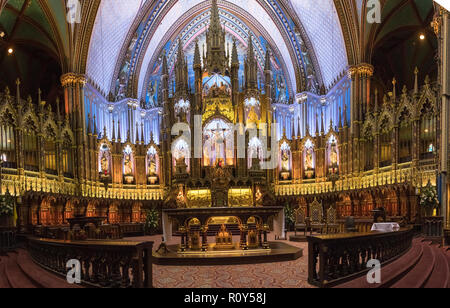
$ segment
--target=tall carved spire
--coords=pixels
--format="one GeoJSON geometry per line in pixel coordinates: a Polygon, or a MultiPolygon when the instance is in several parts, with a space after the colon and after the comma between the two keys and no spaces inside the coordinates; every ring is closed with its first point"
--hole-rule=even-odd
{"type": "Polygon", "coordinates": [[[140,143],[139,136],[139,125],[137,121],[136,123],[136,132],[135,143],[138,144],[140,143]]]}
{"type": "Polygon", "coordinates": [[[198,39],[195,44],[194,61],[194,68],[199,67],[201,68],[201,58],[200,51],[198,43],[198,39]]]}
{"type": "Polygon", "coordinates": [[[162,75],[168,75],[168,69],[167,58],[165,54],[163,55],[162,66],[162,75]]]}
{"type": "Polygon", "coordinates": [[[271,104],[272,92],[272,85],[273,77],[271,61],[271,56],[269,46],[266,47],[265,64],[264,72],[265,76],[265,88],[266,94],[271,104]]]}
{"type": "Polygon", "coordinates": [[[419,92],[418,77],[419,71],[417,67],[415,67],[414,76],[415,74],[414,89],[414,93],[416,96],[419,92]]]}
{"type": "Polygon", "coordinates": [[[233,42],[232,53],[232,65],[239,65],[239,61],[237,47],[236,41],[234,38],[233,42]]]}
{"type": "Polygon", "coordinates": [[[122,140],[121,139],[121,129],[120,120],[118,120],[118,138],[119,144],[122,140]]]}
{"type": "Polygon", "coordinates": [[[270,71],[273,69],[271,68],[270,53],[269,47],[268,45],[266,49],[265,64],[265,71],[270,71]]]}
{"type": "Polygon", "coordinates": [[[116,142],[116,132],[115,121],[113,117],[112,124],[112,141],[115,142],[116,142]]]}
{"type": "Polygon", "coordinates": [[[222,30],[219,13],[217,2],[217,0],[212,0],[211,17],[211,21],[209,31],[217,31],[222,30]]]}
{"type": "Polygon", "coordinates": [[[92,121],[90,113],[88,113],[88,121],[87,132],[88,134],[92,134],[91,127],[91,119],[92,121]]]}
{"type": "Polygon", "coordinates": [[[254,51],[253,40],[252,36],[250,34],[249,39],[248,45],[247,58],[245,64],[246,89],[257,89],[257,83],[258,79],[257,74],[257,64],[254,51]]]}
{"type": "Polygon", "coordinates": [[[217,0],[212,0],[211,16],[209,29],[206,34],[207,50],[206,58],[204,59],[205,67],[209,73],[218,73],[225,74],[225,72],[228,68],[229,59],[226,50],[226,46],[225,31],[222,27],[220,20],[219,9],[218,10],[217,0]]]}
{"type": "Polygon", "coordinates": [[[176,84],[176,93],[179,95],[183,95],[187,94],[188,88],[188,73],[187,60],[186,60],[183,48],[183,43],[181,39],[182,38],[179,39],[177,59],[175,66],[176,84]]]}

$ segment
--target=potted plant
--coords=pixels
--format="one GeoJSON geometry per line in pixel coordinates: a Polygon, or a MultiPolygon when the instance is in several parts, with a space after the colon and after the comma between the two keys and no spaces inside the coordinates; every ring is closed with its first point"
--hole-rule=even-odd
{"type": "Polygon", "coordinates": [[[7,195],[5,196],[0,196],[0,226],[7,227],[11,227],[13,223],[12,224],[12,220],[14,215],[14,198],[11,197],[7,195]]]}
{"type": "Polygon", "coordinates": [[[439,208],[440,203],[438,199],[436,187],[431,184],[431,182],[428,182],[427,186],[424,187],[421,192],[420,199],[420,205],[423,209],[425,213],[426,216],[429,217],[433,216],[433,212],[439,208]]]}
{"type": "Polygon", "coordinates": [[[293,208],[290,207],[292,206],[286,205],[284,210],[285,214],[285,228],[290,231],[293,231],[295,224],[295,213],[293,208]]]}
{"type": "Polygon", "coordinates": [[[144,231],[145,235],[154,235],[157,231],[159,227],[159,212],[154,208],[146,210],[146,218],[144,226],[144,231]]]}

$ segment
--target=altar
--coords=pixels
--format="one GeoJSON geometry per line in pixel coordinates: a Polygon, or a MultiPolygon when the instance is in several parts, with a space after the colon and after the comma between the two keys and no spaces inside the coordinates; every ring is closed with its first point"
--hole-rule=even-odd
{"type": "Polygon", "coordinates": [[[178,233],[181,234],[180,252],[192,250],[189,245],[192,228],[190,222],[195,219],[198,223],[199,230],[196,233],[200,235],[201,239],[200,247],[203,252],[207,252],[211,247],[208,241],[207,230],[208,232],[208,224],[211,218],[224,217],[236,217],[239,223],[240,237],[239,248],[242,250],[257,249],[255,248],[269,249],[269,245],[267,239],[267,235],[270,230],[269,225],[269,218],[273,217],[273,229],[275,236],[282,237],[284,232],[285,224],[284,207],[228,207],[224,208],[199,208],[177,209],[169,209],[163,210],[162,219],[164,238],[167,243],[173,239],[173,222],[177,222],[179,227],[178,233]],[[254,230],[249,230],[249,221],[254,221],[254,230]]]}

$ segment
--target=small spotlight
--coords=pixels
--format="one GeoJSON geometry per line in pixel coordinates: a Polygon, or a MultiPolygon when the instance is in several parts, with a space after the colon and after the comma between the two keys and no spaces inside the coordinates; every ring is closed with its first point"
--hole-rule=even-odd
{"type": "Polygon", "coordinates": [[[14,51],[13,48],[9,48],[8,50],[8,54],[13,54],[14,51]]]}
{"type": "Polygon", "coordinates": [[[5,32],[1,31],[0,32],[0,38],[4,38],[5,34],[5,32]]]}
{"type": "Polygon", "coordinates": [[[424,34],[420,34],[419,38],[421,39],[419,40],[424,40],[425,39],[425,35],[424,34]]]}

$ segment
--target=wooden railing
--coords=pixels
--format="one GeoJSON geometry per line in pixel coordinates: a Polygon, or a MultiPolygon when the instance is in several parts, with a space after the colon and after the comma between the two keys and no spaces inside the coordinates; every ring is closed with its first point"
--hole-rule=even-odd
{"type": "Polygon", "coordinates": [[[424,219],[423,230],[423,234],[428,238],[442,238],[444,234],[443,235],[444,227],[444,218],[442,217],[425,217],[424,219]]]}
{"type": "Polygon", "coordinates": [[[78,260],[81,265],[81,277],[82,283],[88,286],[106,288],[152,288],[152,254],[153,242],[117,242],[85,241],[75,242],[38,239],[34,238],[29,240],[29,251],[34,261],[43,267],[49,270],[66,277],[69,269],[66,267],[68,260],[78,260]]]}
{"type": "Polygon", "coordinates": [[[371,259],[379,260],[383,265],[390,262],[404,253],[412,246],[413,230],[409,228],[398,232],[386,233],[362,233],[329,235],[308,237],[309,249],[309,265],[308,282],[313,285],[320,287],[330,287],[335,285],[358,277],[368,272],[367,264],[371,259]]]}
{"type": "Polygon", "coordinates": [[[140,223],[133,223],[131,224],[120,224],[120,230],[123,237],[137,236],[141,236],[144,235],[144,224],[140,223]]]}
{"type": "MultiPolygon", "coordinates": [[[[370,232],[371,228],[373,224],[373,219],[361,219],[355,218],[354,223],[355,223],[355,227],[359,233],[365,233],[370,232]]],[[[338,233],[347,233],[346,227],[346,223],[345,219],[339,219],[338,218],[337,223],[339,226],[338,233]]]]}
{"type": "Polygon", "coordinates": [[[4,227],[0,227],[0,253],[8,251],[14,248],[15,248],[16,242],[16,229],[14,228],[4,227]]]}

